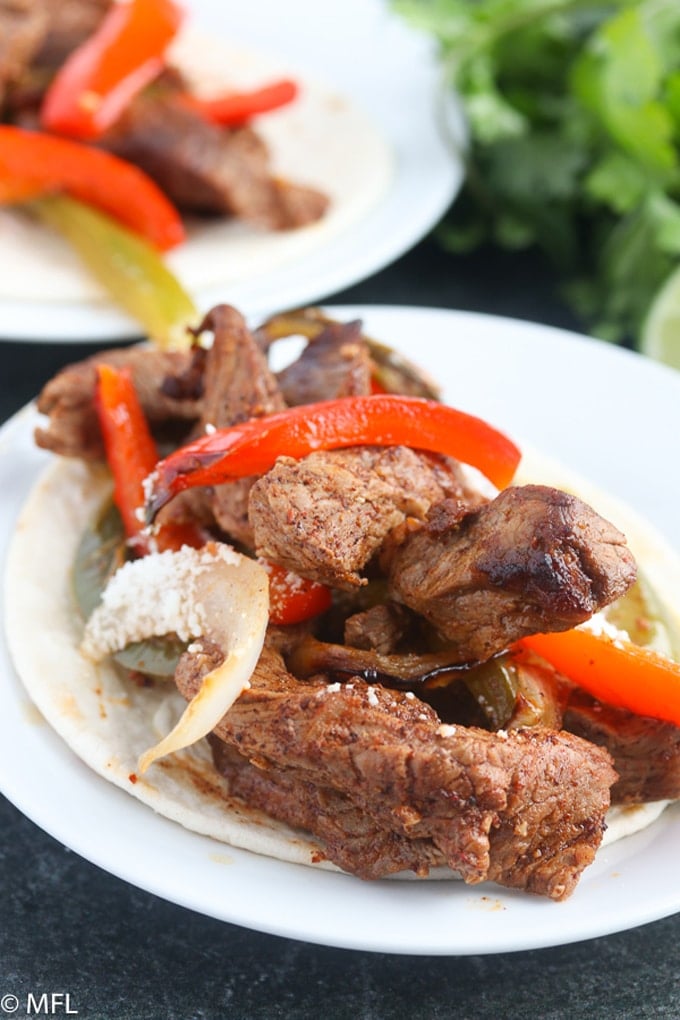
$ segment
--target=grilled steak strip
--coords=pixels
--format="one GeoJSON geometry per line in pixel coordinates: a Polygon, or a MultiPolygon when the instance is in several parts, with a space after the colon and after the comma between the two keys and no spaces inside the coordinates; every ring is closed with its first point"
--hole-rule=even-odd
{"type": "Polygon", "coordinates": [[[312,834],[322,841],[324,857],[343,869],[363,879],[379,879],[398,872],[409,870],[424,878],[431,867],[445,863],[430,839],[412,839],[380,826],[343,795],[328,787],[317,786],[292,769],[272,768],[262,764],[254,765],[214,735],[210,738],[216,770],[228,781],[230,794],[243,800],[245,804],[263,811],[271,817],[312,834]]]}
{"type": "Polygon", "coordinates": [[[349,616],[344,622],[344,641],[346,645],[358,649],[373,650],[382,654],[394,653],[399,650],[404,639],[413,629],[414,619],[412,615],[404,606],[394,603],[381,603],[372,606],[366,610],[349,616]]]}
{"type": "Polygon", "coordinates": [[[612,756],[619,779],[612,788],[612,804],[633,804],[680,798],[680,727],[654,719],[635,715],[625,710],[600,703],[581,691],[573,691],[564,719],[565,728],[600,746],[605,747],[612,756]]]}
{"type": "Polygon", "coordinates": [[[188,212],[236,216],[266,229],[289,229],[315,222],[326,212],[328,199],[315,189],[282,181],[272,176],[267,147],[260,137],[249,128],[228,130],[209,123],[188,107],[178,102],[171,89],[147,90],[135,99],[101,141],[101,145],[145,170],[178,207],[188,212]]]}
{"type": "Polygon", "coordinates": [[[75,48],[83,42],[97,27],[110,4],[108,0],[0,0],[0,107],[5,99],[3,114],[6,120],[22,123],[27,127],[37,127],[37,112],[46,88],[57,69],[75,48]]]}
{"type": "Polygon", "coordinates": [[[40,46],[47,30],[47,13],[43,5],[35,0],[0,0],[0,109],[1,109],[7,87],[20,80],[32,58],[40,46]]]}
{"type": "Polygon", "coordinates": [[[196,333],[209,332],[213,333],[213,342],[206,355],[204,374],[204,391],[201,420],[201,430],[208,426],[219,428],[240,423],[254,417],[261,417],[284,409],[286,404],[278,385],[259,346],[255,343],[243,317],[235,308],[225,304],[214,307],[206,316],[196,333]]]}
{"type": "Polygon", "coordinates": [[[302,575],[339,588],[351,589],[364,583],[360,573],[374,554],[380,549],[387,534],[409,515],[423,519],[431,505],[450,495],[462,493],[462,485],[457,467],[444,459],[416,452],[405,447],[363,447],[315,452],[300,460],[280,456],[273,468],[252,487],[250,498],[249,515],[258,554],[302,575]]]}
{"type": "MultiPolygon", "coordinates": [[[[434,711],[414,697],[357,682],[329,686],[320,681],[300,682],[287,672],[280,654],[266,647],[251,680],[252,684],[214,730],[217,736],[249,758],[299,772],[300,778],[343,794],[380,826],[412,839],[431,839],[450,867],[471,884],[488,879],[562,900],[571,893],[583,868],[592,861],[602,835],[610,788],[616,777],[606,752],[570,734],[536,729],[500,734],[459,726],[443,726],[434,711]]],[[[214,647],[183,655],[174,679],[187,700],[198,691],[203,674],[213,667],[220,654],[214,647]]]]}
{"type": "Polygon", "coordinates": [[[200,400],[193,396],[171,396],[171,389],[165,390],[163,385],[169,377],[181,376],[189,370],[192,360],[191,352],[167,351],[131,347],[105,351],[63,369],[45,385],[37,400],[38,411],[50,418],[47,426],[38,428],[35,437],[37,445],[58,454],[90,460],[104,458],[104,450],[94,404],[97,364],[104,363],[117,367],[130,366],[135,387],[145,413],[152,427],[176,423],[186,432],[200,414],[200,400]]]}
{"type": "Polygon", "coordinates": [[[530,485],[505,489],[492,501],[461,518],[458,506],[445,503],[433,508],[424,527],[409,531],[400,545],[393,546],[385,558],[389,574],[391,595],[429,620],[448,641],[458,644],[461,661],[484,660],[531,632],[569,630],[624,593],[635,579],[635,563],[622,534],[578,498],[547,486],[530,485]]]}
{"type": "Polygon", "coordinates": [[[61,65],[75,48],[83,43],[99,26],[106,12],[111,5],[111,0],[40,0],[39,6],[45,10],[48,19],[45,37],[36,59],[37,65],[55,69],[61,65]]]}
{"type": "MultiPolygon", "coordinates": [[[[242,316],[232,306],[220,305],[210,311],[197,332],[209,331],[213,333],[213,342],[206,354],[204,372],[204,391],[199,431],[231,426],[254,417],[259,417],[283,410],[286,406],[275,378],[269,369],[266,358],[254,340],[242,316]]],[[[220,527],[235,540],[252,546],[253,538],[248,518],[248,502],[250,490],[255,478],[249,477],[216,487],[207,494],[207,501],[220,527]]]]}
{"type": "Polygon", "coordinates": [[[346,396],[367,395],[371,393],[371,381],[372,367],[368,347],[361,333],[361,322],[331,323],[316,337],[309,342],[298,359],[276,376],[288,406],[312,403],[346,396]]]}

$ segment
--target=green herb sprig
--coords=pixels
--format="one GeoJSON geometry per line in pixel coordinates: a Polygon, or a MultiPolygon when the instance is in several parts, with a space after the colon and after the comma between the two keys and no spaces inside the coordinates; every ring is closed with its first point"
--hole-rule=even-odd
{"type": "Polygon", "coordinates": [[[589,4],[576,0],[393,0],[393,7],[414,25],[436,37],[447,84],[458,93],[468,127],[467,174],[463,191],[439,233],[446,247],[463,252],[487,240],[513,250],[536,245],[550,257],[564,282],[564,296],[588,329],[608,340],[636,338],[655,295],[680,259],[680,2],[676,0],[626,0],[589,4]]]}

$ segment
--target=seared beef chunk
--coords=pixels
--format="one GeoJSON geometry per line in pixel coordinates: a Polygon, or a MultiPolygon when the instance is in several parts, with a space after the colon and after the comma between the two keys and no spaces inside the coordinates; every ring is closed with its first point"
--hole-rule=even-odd
{"type": "Polygon", "coordinates": [[[371,360],[366,342],[362,338],[360,321],[346,324],[336,323],[327,326],[317,337],[310,341],[300,357],[276,376],[288,406],[304,404],[346,396],[367,395],[371,393],[371,360]]]}
{"type": "Polygon", "coordinates": [[[134,384],[146,415],[152,427],[177,423],[185,434],[200,412],[200,401],[190,396],[172,397],[172,386],[165,393],[164,384],[168,377],[179,376],[188,371],[192,358],[191,352],[171,352],[132,347],[106,351],[65,368],[46,384],[38,398],[38,410],[49,417],[47,428],[37,428],[35,437],[37,444],[58,454],[90,460],[103,458],[104,452],[94,404],[97,364],[104,363],[117,367],[125,365],[131,367],[134,384]]]}
{"type": "Polygon", "coordinates": [[[575,691],[571,697],[564,721],[565,728],[608,750],[612,756],[619,778],[612,790],[612,802],[618,804],[634,804],[660,800],[680,798],[680,727],[654,719],[635,715],[625,710],[599,703],[581,691],[575,691]]]}
{"type": "MultiPolygon", "coordinates": [[[[606,752],[568,733],[536,729],[500,734],[459,726],[443,726],[434,711],[415,697],[357,681],[329,686],[320,681],[300,682],[287,672],[279,653],[265,647],[248,689],[215,728],[216,735],[253,761],[296,771],[302,781],[343,794],[379,826],[409,839],[431,839],[448,864],[470,884],[490,880],[560,899],[569,895],[601,841],[611,785],[616,777],[606,752]]],[[[176,671],[176,684],[187,699],[194,697],[203,676],[220,658],[214,646],[184,654],[176,671]]]]}
{"type": "Polygon", "coordinates": [[[4,102],[3,114],[9,119],[33,128],[44,91],[55,71],[65,60],[68,55],[96,29],[110,4],[110,0],[0,0],[0,106],[4,102]]]}
{"type": "Polygon", "coordinates": [[[355,648],[371,650],[384,654],[396,652],[399,648],[405,635],[409,633],[413,626],[413,618],[406,608],[396,603],[380,603],[364,611],[353,615],[345,621],[344,638],[346,644],[355,648]]]}
{"type": "MultiPolygon", "coordinates": [[[[285,404],[275,379],[268,367],[265,356],[254,341],[242,316],[233,307],[223,305],[215,307],[206,317],[198,331],[211,331],[215,337],[207,353],[204,371],[204,389],[200,430],[225,427],[282,410],[285,404]]],[[[248,519],[248,494],[255,478],[244,478],[228,484],[217,486],[207,497],[218,524],[235,540],[252,546],[253,538],[248,519]]]]}
{"type": "Polygon", "coordinates": [[[272,178],[266,146],[256,133],[247,128],[230,131],[211,124],[179,101],[172,93],[162,90],[146,91],[134,100],[102,140],[103,146],[145,170],[183,211],[210,214],[231,214],[267,229],[284,229],[298,227],[318,220],[326,210],[329,201],[317,191],[272,178]]]}
{"type": "MultiPolygon", "coordinates": [[[[376,381],[385,392],[420,397],[433,400],[441,400],[440,387],[422,368],[391,347],[360,333],[361,342],[368,352],[371,360],[372,385],[376,381]]],[[[319,308],[311,307],[275,314],[264,322],[256,331],[255,338],[263,350],[267,350],[278,340],[293,336],[305,336],[312,345],[321,339],[328,327],[337,328],[340,324],[331,319],[319,308]]],[[[289,399],[290,404],[302,402],[296,399],[289,399]]],[[[350,330],[355,324],[349,323],[344,328],[350,330]]],[[[312,351],[308,353],[312,359],[318,356],[312,351]]],[[[318,384],[323,386],[323,379],[318,384]]]]}
{"type": "Polygon", "coordinates": [[[364,879],[372,879],[403,871],[410,870],[423,877],[428,874],[429,868],[445,862],[430,839],[411,839],[378,824],[348,798],[329,787],[316,786],[293,769],[271,768],[264,763],[253,764],[218,738],[210,737],[216,769],[228,782],[230,794],[243,800],[247,806],[261,810],[273,818],[313,834],[322,841],[324,849],[317,859],[326,858],[344,870],[364,879]]]}
{"type": "Polygon", "coordinates": [[[281,456],[272,469],[253,486],[250,497],[249,514],[258,554],[304,576],[341,588],[350,588],[364,583],[359,573],[381,547],[386,535],[409,515],[422,519],[432,504],[462,489],[458,470],[443,459],[418,453],[405,447],[384,448],[365,447],[312,453],[301,461],[281,456]]]}
{"type": "Polygon", "coordinates": [[[253,339],[242,315],[229,305],[218,305],[209,312],[197,332],[209,331],[213,333],[213,342],[207,353],[204,374],[204,395],[202,407],[201,425],[219,428],[240,423],[251,418],[264,416],[284,409],[286,405],[275,378],[270,371],[265,357],[253,339]]]}
{"type": "Polygon", "coordinates": [[[112,0],[41,0],[41,6],[46,10],[48,18],[47,32],[37,57],[37,64],[55,69],[62,64],[74,49],[87,39],[98,27],[112,0]]]}
{"type": "Polygon", "coordinates": [[[458,506],[450,519],[447,504],[434,507],[426,525],[408,533],[402,543],[391,549],[388,566],[392,595],[428,619],[449,642],[458,644],[460,661],[486,659],[528,633],[567,630],[588,619],[592,614],[624,593],[635,579],[635,563],[622,534],[576,497],[549,487],[532,485],[505,489],[493,501],[460,519],[458,506]]]}
{"type": "Polygon", "coordinates": [[[21,79],[29,63],[40,46],[46,31],[48,18],[44,5],[36,0],[0,0],[0,107],[2,104],[6,88],[21,79]]]}

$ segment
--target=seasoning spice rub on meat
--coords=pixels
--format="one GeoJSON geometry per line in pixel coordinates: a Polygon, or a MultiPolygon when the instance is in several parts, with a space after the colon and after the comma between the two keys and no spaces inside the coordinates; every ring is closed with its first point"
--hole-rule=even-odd
{"type": "MultiPolygon", "coordinates": [[[[171,522],[191,525],[203,551],[182,550],[184,568],[227,542],[261,563],[270,588],[270,622],[262,625],[254,666],[236,682],[216,714],[209,688],[231,656],[213,624],[195,625],[166,667],[152,670],[149,646],[128,647],[122,616],[124,536],[94,543],[101,600],[86,624],[87,650],[96,657],[113,652],[128,674],[153,676],[154,691],[175,689],[158,676],[167,673],[202,723],[222,783],[224,814],[235,809],[246,831],[248,811],[267,813],[285,845],[290,826],[314,837],[310,863],[324,859],[365,879],[446,867],[470,884],[487,880],[561,900],[570,894],[601,843],[611,803],[641,803],[680,795],[680,721],[602,702],[523,643],[536,632],[568,636],[584,624],[626,653],[628,638],[613,627],[616,607],[641,597],[635,562],[621,532],[575,495],[540,483],[494,488],[459,460],[509,482],[517,464],[517,448],[494,428],[436,403],[431,382],[412,366],[363,335],[359,323],[332,323],[316,312],[274,318],[253,333],[234,309],[222,305],[209,314],[191,351],[167,355],[147,348],[99,354],[65,370],[47,385],[37,403],[48,419],[36,435],[41,447],[95,465],[106,454],[116,477],[116,456],[101,430],[101,363],[129,366],[136,393],[159,446],[171,450],[145,485],[147,501],[161,530],[171,522]],[[278,372],[270,368],[269,349],[278,336],[303,332],[309,342],[295,363],[278,372]],[[362,432],[338,410],[359,415],[362,432]],[[124,636],[111,642],[114,621],[124,636]]],[[[183,593],[156,588],[149,565],[160,555],[171,577],[175,553],[168,547],[128,564],[136,596],[147,591],[148,637],[161,638],[167,622],[154,629],[154,605],[183,593]]],[[[175,748],[175,780],[190,742],[184,715],[170,736],[144,757],[148,768],[133,794],[173,764],[161,755],[175,748]]],[[[649,651],[649,670],[676,667],[649,651]]],[[[219,606],[219,587],[214,584],[206,613],[219,606]]]]}

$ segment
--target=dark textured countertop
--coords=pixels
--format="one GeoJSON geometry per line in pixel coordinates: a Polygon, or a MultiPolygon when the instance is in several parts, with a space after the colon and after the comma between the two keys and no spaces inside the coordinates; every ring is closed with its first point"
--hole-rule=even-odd
{"type": "MultiPolygon", "coordinates": [[[[0,799],[0,1016],[26,1017],[26,1003],[34,1002],[33,1015],[77,1016],[83,1020],[204,1020],[215,1018],[310,1020],[351,1017],[366,1020],[508,1017],[514,1020],[598,1018],[680,1018],[680,915],[620,934],[559,948],[501,955],[445,958],[395,956],[325,948],[252,932],[216,921],[163,901],[102,872],[39,830],[4,799],[0,799]]],[[[555,295],[551,276],[537,258],[483,254],[464,259],[448,258],[428,240],[388,269],[332,299],[336,302],[415,304],[479,310],[569,327],[575,326],[555,295]]],[[[84,354],[82,345],[1,343],[0,348],[0,420],[4,420],[30,398],[58,367],[84,354]]]]}

